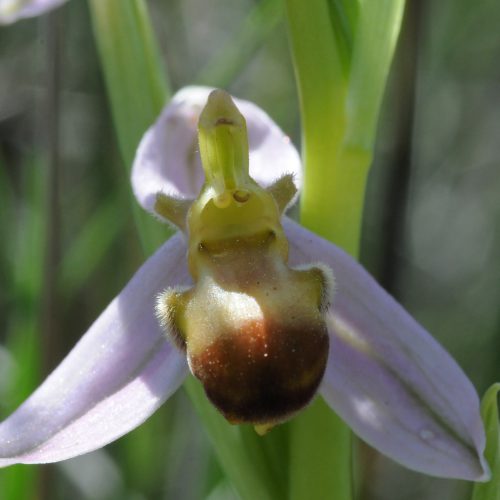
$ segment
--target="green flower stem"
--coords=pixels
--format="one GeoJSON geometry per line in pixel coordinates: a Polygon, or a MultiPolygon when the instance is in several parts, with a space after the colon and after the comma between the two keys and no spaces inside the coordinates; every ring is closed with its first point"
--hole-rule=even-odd
{"type": "MultiPolygon", "coordinates": [[[[287,0],[287,17],[301,105],[303,138],[303,155],[305,166],[305,176],[301,202],[301,220],[304,225],[331,240],[344,232],[344,219],[329,217],[341,209],[350,221],[359,210],[359,202],[363,194],[354,193],[352,188],[358,188],[358,183],[350,181],[350,175],[346,175],[339,167],[338,157],[341,150],[346,124],[345,102],[347,93],[347,82],[342,63],[342,58],[331,27],[329,7],[326,0],[313,0],[306,2],[299,0],[287,0]],[[354,201],[346,203],[352,196],[354,201]]],[[[349,251],[357,251],[357,238],[351,235],[349,240],[341,242],[342,246],[346,245],[349,251]]]]}
{"type": "MultiPolygon", "coordinates": [[[[302,119],[305,174],[301,206],[301,220],[304,225],[342,247],[354,257],[358,257],[366,182],[372,157],[378,115],[387,77],[402,19],[404,0],[373,0],[361,2],[354,0],[286,0],[289,33],[297,80],[302,119]]],[[[334,418],[324,403],[317,401],[311,408],[291,423],[291,488],[295,498],[321,498],[327,490],[332,498],[346,500],[352,497],[350,464],[351,456],[349,430],[338,418],[334,418]],[[330,465],[330,475],[325,469],[325,463],[330,465]]]]}
{"type": "MultiPolygon", "coordinates": [[[[168,90],[147,11],[143,0],[89,0],[96,37],[110,100],[121,152],[128,171],[132,163],[136,149],[141,137],[160,112],[168,97],[168,90]]],[[[259,438],[252,428],[231,427],[209,403],[199,383],[191,378],[186,382],[186,389],[205,425],[224,470],[242,498],[247,499],[280,499],[286,497],[284,481],[277,479],[267,448],[267,443],[273,441],[273,436],[259,438]]],[[[147,254],[160,245],[161,229],[157,222],[138,208],[135,213],[138,229],[147,254]]]]}
{"type": "MultiPolygon", "coordinates": [[[[303,154],[305,165],[305,176],[301,202],[301,220],[304,225],[330,239],[340,234],[345,226],[340,218],[331,219],[333,199],[338,204],[338,188],[350,180],[335,164],[341,146],[346,119],[344,105],[347,88],[341,60],[331,27],[328,6],[326,0],[313,0],[306,2],[299,0],[287,0],[287,17],[301,104],[303,136],[303,154]]],[[[318,398],[304,413],[293,420],[290,425],[290,490],[294,499],[324,498],[327,491],[329,497],[338,500],[348,500],[352,498],[350,465],[351,457],[350,432],[346,425],[333,415],[331,410],[318,398]]],[[[345,235],[342,242],[352,252],[357,250],[357,238],[345,235]]],[[[344,185],[345,192],[341,195],[345,202],[353,194],[353,188],[360,188],[352,181],[352,186],[344,185]]],[[[358,204],[349,203],[346,207],[350,212],[344,214],[353,219],[360,209],[358,204]]]]}
{"type": "Polygon", "coordinates": [[[287,497],[284,484],[277,480],[272,467],[270,467],[265,453],[264,442],[268,437],[258,438],[252,426],[232,426],[227,423],[222,416],[207,399],[202,387],[197,380],[190,376],[185,384],[186,390],[203,422],[223,470],[236,488],[242,500],[253,500],[257,499],[268,500],[283,499],[287,497]]]}
{"type": "MultiPolygon", "coordinates": [[[[41,362],[42,340],[39,333],[39,300],[44,292],[43,283],[43,254],[37,250],[46,246],[46,234],[44,224],[49,206],[47,202],[45,180],[46,165],[40,162],[40,155],[35,156],[20,167],[24,207],[16,217],[16,199],[6,167],[0,159],[0,198],[5,202],[0,219],[2,226],[5,257],[15,254],[10,271],[10,282],[2,281],[2,285],[18,300],[13,301],[8,320],[5,325],[5,347],[23,370],[15,370],[12,374],[13,378],[3,395],[0,419],[7,416],[6,411],[15,409],[30,395],[39,383],[41,375],[41,362]]],[[[40,475],[39,468],[16,465],[5,469],[0,474],[0,490],[2,498],[36,498],[40,475]]]]}
{"type": "Polygon", "coordinates": [[[290,423],[290,500],[297,500],[330,498],[334,500],[348,500],[352,498],[351,473],[351,432],[342,421],[319,396],[312,405],[290,423]]]}

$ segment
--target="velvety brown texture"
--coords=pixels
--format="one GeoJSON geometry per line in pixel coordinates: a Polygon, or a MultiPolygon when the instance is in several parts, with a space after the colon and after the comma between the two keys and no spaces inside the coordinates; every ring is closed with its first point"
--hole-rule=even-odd
{"type": "Polygon", "coordinates": [[[208,397],[230,422],[259,424],[283,421],[302,408],[312,399],[323,376],[327,361],[329,340],[326,327],[322,320],[306,322],[294,322],[278,323],[264,319],[245,323],[241,328],[223,335],[199,354],[191,358],[191,367],[193,372],[202,382],[208,397]]]}

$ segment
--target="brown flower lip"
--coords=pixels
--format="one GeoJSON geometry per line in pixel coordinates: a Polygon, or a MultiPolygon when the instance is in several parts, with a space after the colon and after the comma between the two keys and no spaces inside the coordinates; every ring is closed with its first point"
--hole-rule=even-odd
{"type": "Polygon", "coordinates": [[[265,317],[261,320],[249,320],[238,328],[219,336],[203,350],[190,357],[190,365],[193,373],[202,382],[207,396],[211,401],[231,423],[269,424],[282,422],[307,405],[313,398],[323,377],[327,361],[329,343],[327,329],[321,318],[313,321],[276,321],[265,317]]]}

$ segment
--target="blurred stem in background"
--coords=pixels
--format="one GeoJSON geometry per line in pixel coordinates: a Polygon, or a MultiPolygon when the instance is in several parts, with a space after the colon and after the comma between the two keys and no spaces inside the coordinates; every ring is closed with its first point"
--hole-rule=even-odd
{"type": "MultiPolygon", "coordinates": [[[[47,147],[48,154],[40,163],[32,160],[23,166],[23,192],[27,193],[27,199],[21,210],[20,222],[8,231],[12,252],[15,256],[12,287],[16,299],[9,324],[6,346],[18,363],[10,390],[6,395],[10,405],[17,406],[27,397],[40,378],[48,374],[60,358],[59,297],[57,281],[60,257],[59,152],[59,133],[61,74],[61,24],[59,11],[46,16],[39,25],[43,37],[47,40],[42,57],[45,63],[44,82],[47,94],[42,113],[35,119],[43,125],[35,128],[43,131],[42,137],[38,137],[47,147]]],[[[41,500],[53,498],[53,465],[45,465],[38,468],[17,466],[3,472],[0,481],[0,490],[6,498],[37,498],[41,500]]],[[[3,221],[8,225],[12,223],[12,219],[3,221]]],[[[1,182],[8,183],[6,178],[1,182]]]]}
{"type": "MultiPolygon", "coordinates": [[[[10,268],[10,288],[13,298],[6,327],[6,339],[5,346],[15,362],[12,367],[12,374],[8,377],[9,383],[2,394],[2,406],[15,407],[28,397],[40,379],[40,351],[42,347],[39,332],[39,299],[42,295],[42,280],[43,256],[39,250],[45,246],[46,239],[44,226],[47,208],[43,169],[43,165],[33,159],[22,164],[22,186],[25,197],[22,207],[16,207],[13,195],[8,206],[18,208],[19,214],[9,213],[5,221],[10,237],[4,242],[9,248],[8,254],[15,255],[10,268]]],[[[41,468],[17,465],[2,471],[0,475],[0,492],[7,498],[20,499],[37,497],[41,468]]],[[[4,195],[14,194],[5,188],[9,184],[6,177],[0,179],[3,188],[0,192],[3,200],[9,200],[4,195]]],[[[1,285],[8,285],[5,279],[1,285]]]]}
{"type": "Polygon", "coordinates": [[[425,0],[417,2],[408,2],[404,18],[404,26],[397,56],[397,61],[399,78],[396,89],[396,104],[397,114],[394,129],[395,152],[388,174],[386,199],[383,205],[384,214],[382,215],[383,233],[381,240],[383,247],[380,252],[382,258],[379,271],[379,281],[387,291],[398,298],[398,250],[402,244],[404,237],[413,151],[412,147],[415,121],[418,65],[419,54],[418,50],[420,29],[421,14],[425,7],[425,0]]]}
{"type": "Polygon", "coordinates": [[[213,85],[216,81],[218,87],[227,88],[235,78],[243,69],[262,43],[276,27],[283,18],[283,0],[262,0],[257,2],[249,14],[239,28],[235,38],[220,51],[208,60],[194,80],[199,85],[213,85]]]}
{"type": "MultiPolygon", "coordinates": [[[[399,276],[400,252],[405,236],[405,225],[408,208],[408,199],[413,153],[413,139],[415,119],[418,65],[418,44],[420,29],[420,17],[425,4],[425,0],[418,2],[407,2],[405,10],[401,35],[395,57],[397,80],[394,84],[395,118],[391,128],[395,144],[392,156],[387,163],[386,182],[381,204],[381,215],[380,260],[375,271],[378,281],[391,295],[400,300],[399,276]]],[[[374,483],[377,467],[378,452],[360,441],[357,465],[359,469],[360,485],[359,498],[369,497],[370,485],[374,483]]]]}
{"type": "MultiPolygon", "coordinates": [[[[47,376],[56,365],[61,357],[60,349],[61,343],[59,338],[61,334],[59,308],[60,300],[58,284],[59,267],[61,255],[60,178],[60,127],[61,105],[61,86],[63,57],[62,48],[64,44],[60,11],[56,11],[49,14],[44,21],[47,43],[46,52],[46,81],[47,93],[45,118],[46,122],[46,128],[40,126],[40,130],[46,130],[45,141],[47,145],[46,203],[47,203],[45,226],[46,240],[44,261],[42,302],[41,309],[42,365],[42,375],[47,376]]],[[[53,498],[54,470],[54,465],[45,465],[40,471],[38,492],[41,500],[53,498]]]]}
{"type": "Polygon", "coordinates": [[[45,26],[47,34],[47,94],[46,111],[44,115],[48,156],[47,158],[46,181],[47,205],[45,227],[47,238],[45,249],[45,260],[43,280],[42,309],[43,369],[45,375],[49,374],[55,366],[60,356],[58,337],[60,329],[58,325],[58,293],[57,282],[58,270],[61,256],[60,217],[61,210],[60,203],[60,142],[59,138],[61,109],[61,78],[63,35],[60,13],[56,11],[49,14],[45,19],[45,26]]]}
{"type": "MultiPolygon", "coordinates": [[[[312,0],[306,3],[299,0],[287,0],[287,18],[301,106],[305,175],[301,206],[301,221],[307,227],[342,247],[353,256],[358,257],[366,181],[373,154],[378,115],[388,74],[401,24],[404,0],[375,0],[360,2],[353,0],[312,0]]],[[[316,401],[310,408],[291,423],[291,486],[296,498],[319,498],[328,490],[334,498],[347,499],[352,498],[352,486],[350,432],[341,419],[333,418],[322,401],[316,401]],[[300,459],[301,455],[311,457],[304,465],[300,459]],[[319,421],[323,432],[316,432],[319,421]]]]}

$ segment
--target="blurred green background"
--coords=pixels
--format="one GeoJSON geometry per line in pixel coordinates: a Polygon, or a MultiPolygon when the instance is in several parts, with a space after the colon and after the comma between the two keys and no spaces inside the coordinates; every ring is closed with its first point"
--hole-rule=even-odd
{"type": "MultiPolygon", "coordinates": [[[[492,0],[471,3],[465,0],[409,0],[403,30],[382,112],[375,160],[369,183],[365,213],[362,258],[365,265],[456,358],[482,394],[490,383],[500,379],[500,136],[500,2],[492,0]]],[[[117,146],[86,3],[75,0],[53,14],[0,29],[0,419],[8,415],[56,365],[141,264],[143,256],[133,219],[130,187],[117,146]]],[[[263,107],[299,145],[300,129],[297,95],[280,0],[212,0],[152,0],[148,2],[172,89],[195,83],[222,87],[263,107]]],[[[103,450],[55,465],[13,467],[0,470],[0,499],[237,499],[221,472],[202,427],[182,390],[143,426],[103,450]]],[[[470,485],[464,482],[439,480],[405,470],[359,443],[359,500],[443,500],[468,498],[470,485]]],[[[167,230],[158,223],[158,234],[167,237],[167,230]]]]}

